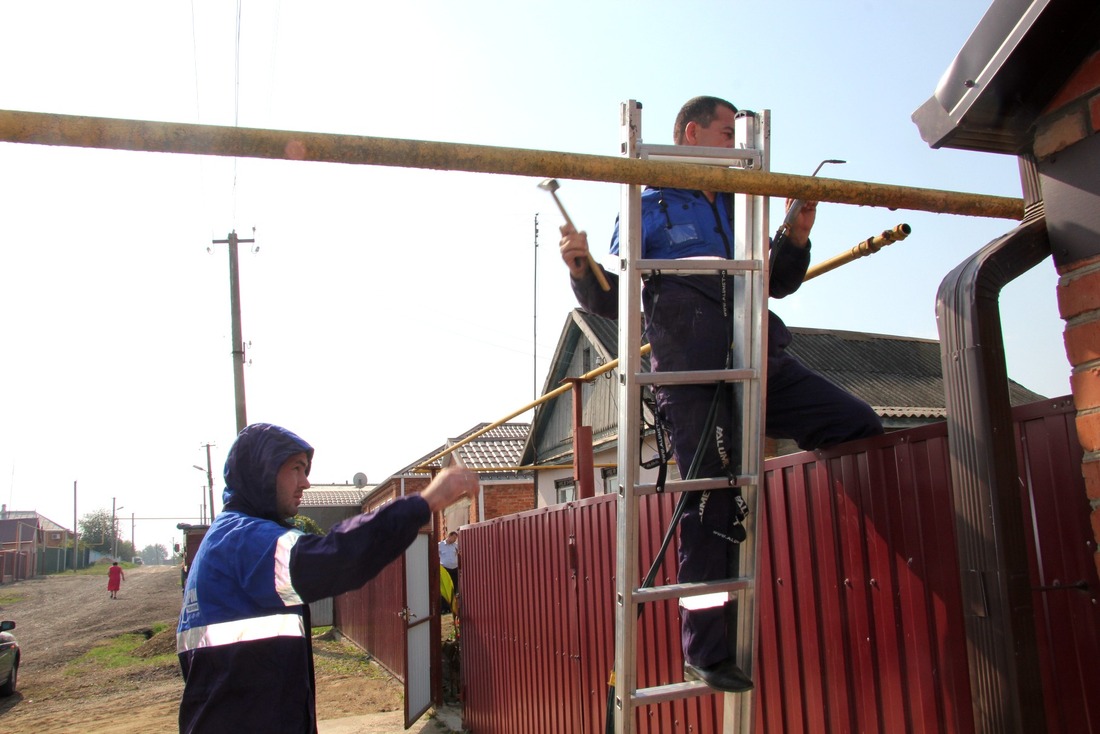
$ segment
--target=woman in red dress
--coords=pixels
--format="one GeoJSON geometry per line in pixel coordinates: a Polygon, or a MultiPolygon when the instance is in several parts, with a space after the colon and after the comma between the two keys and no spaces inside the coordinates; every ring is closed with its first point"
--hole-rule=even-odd
{"type": "Polygon", "coordinates": [[[108,570],[108,589],[111,599],[117,599],[117,593],[121,587],[121,582],[125,577],[122,569],[116,560],[108,570]]]}

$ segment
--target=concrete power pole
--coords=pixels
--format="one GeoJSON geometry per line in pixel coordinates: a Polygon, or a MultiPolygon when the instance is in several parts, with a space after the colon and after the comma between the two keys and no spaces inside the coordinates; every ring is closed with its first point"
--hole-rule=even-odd
{"type": "Polygon", "coordinates": [[[116,514],[117,512],[116,504],[117,498],[112,497],[112,529],[111,527],[113,537],[112,540],[112,555],[115,561],[117,559],[117,548],[118,538],[116,514]]]}
{"type": "Polygon", "coordinates": [[[72,570],[75,572],[78,568],[78,541],[77,506],[77,481],[74,479],[74,509],[73,540],[73,565],[72,570]]]}
{"type": "Polygon", "coordinates": [[[244,377],[243,369],[244,363],[244,346],[241,323],[238,254],[238,243],[253,243],[255,239],[240,239],[234,230],[230,232],[226,240],[214,240],[213,244],[228,244],[231,305],[232,333],[232,346],[236,411],[236,426],[238,434],[247,425],[244,377]]]}
{"type": "Polygon", "coordinates": [[[211,458],[211,443],[205,443],[207,463],[207,473],[209,496],[209,505],[210,507],[209,518],[212,524],[215,516],[214,507],[214,499],[213,482],[211,458]]]}

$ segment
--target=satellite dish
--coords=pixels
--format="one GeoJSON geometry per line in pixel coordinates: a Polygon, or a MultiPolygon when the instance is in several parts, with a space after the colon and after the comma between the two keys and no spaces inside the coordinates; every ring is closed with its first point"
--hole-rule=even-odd
{"type": "Polygon", "coordinates": [[[362,472],[359,472],[354,475],[353,480],[354,485],[358,488],[362,488],[366,486],[368,482],[368,479],[366,474],[362,472]]]}

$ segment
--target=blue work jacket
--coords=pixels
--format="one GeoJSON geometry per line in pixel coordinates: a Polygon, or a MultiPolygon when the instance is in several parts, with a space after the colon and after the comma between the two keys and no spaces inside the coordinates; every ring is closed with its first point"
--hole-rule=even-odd
{"type": "Polygon", "coordinates": [[[392,501],[374,512],[341,521],[324,536],[301,533],[275,512],[275,477],[286,459],[304,451],[312,461],[313,448],[293,433],[269,424],[255,424],[242,431],[229,455],[225,469],[224,511],[215,519],[202,542],[188,574],[177,632],[177,649],[185,684],[179,715],[180,732],[316,732],[315,687],[308,603],[359,588],[404,551],[431,517],[427,502],[416,495],[392,501]]]}

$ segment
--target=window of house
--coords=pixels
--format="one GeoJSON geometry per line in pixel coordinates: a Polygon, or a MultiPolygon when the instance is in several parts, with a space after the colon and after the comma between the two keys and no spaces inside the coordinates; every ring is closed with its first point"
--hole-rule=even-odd
{"type": "Polygon", "coordinates": [[[572,502],[575,498],[575,484],[573,478],[555,480],[556,503],[560,503],[572,502]]]}
{"type": "Polygon", "coordinates": [[[617,467],[601,469],[602,486],[604,494],[614,494],[618,492],[617,475],[617,467]]]}

